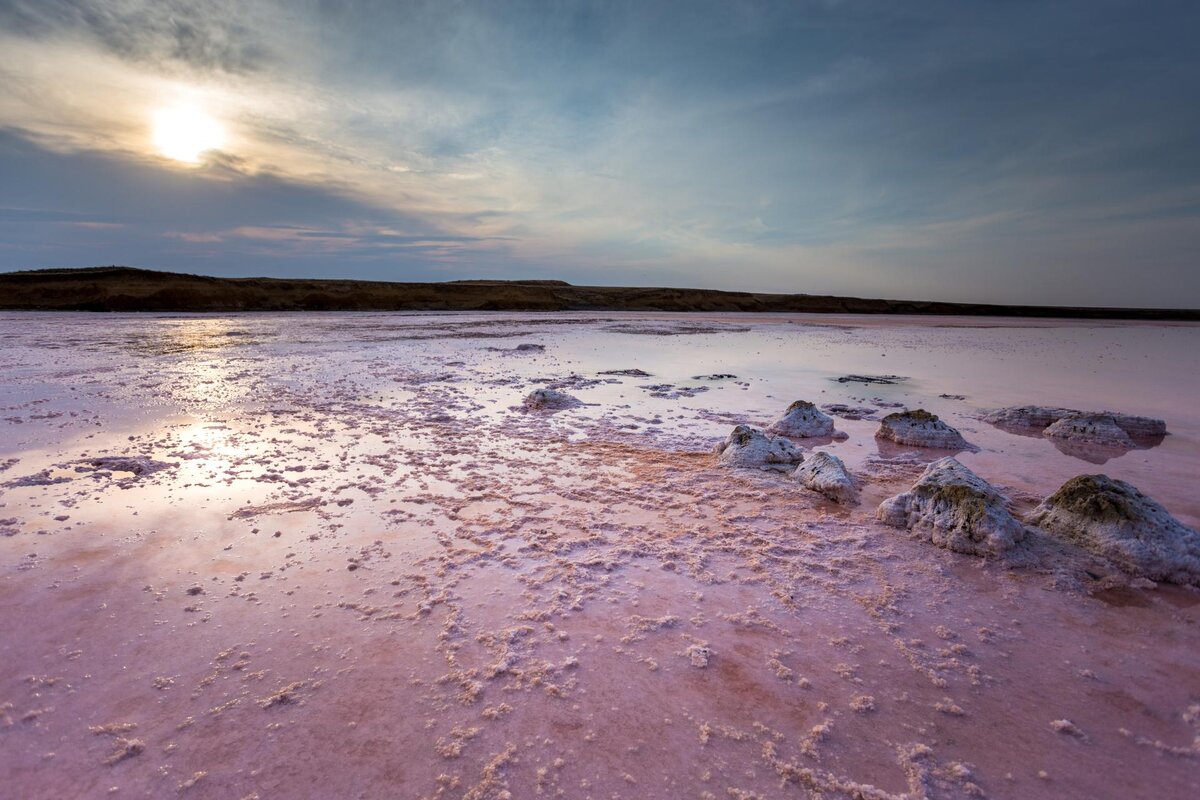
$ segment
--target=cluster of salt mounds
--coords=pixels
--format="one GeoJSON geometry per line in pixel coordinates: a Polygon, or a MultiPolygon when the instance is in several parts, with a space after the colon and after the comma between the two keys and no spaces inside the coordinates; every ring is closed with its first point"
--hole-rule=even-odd
{"type": "Polygon", "coordinates": [[[877,517],[886,524],[909,529],[922,535],[935,544],[957,552],[976,555],[999,555],[1009,550],[1025,537],[1025,528],[1007,509],[1003,496],[985,481],[952,457],[947,457],[930,464],[909,491],[885,500],[877,509],[877,517]]]}
{"type": "MultiPolygon", "coordinates": [[[[814,438],[835,436],[839,435],[835,430],[833,418],[819,409],[811,402],[799,400],[789,405],[782,417],[766,429],[767,433],[798,438],[814,438]]],[[[841,438],[845,438],[845,434],[840,434],[841,438]]]]}
{"type": "Polygon", "coordinates": [[[528,410],[555,410],[571,408],[581,405],[581,401],[571,395],[557,390],[546,388],[540,388],[534,390],[527,395],[523,402],[524,408],[528,410]]]}
{"type": "MultiPolygon", "coordinates": [[[[1110,561],[1132,574],[1175,583],[1200,585],[1200,534],[1180,524],[1161,506],[1129,484],[1099,474],[1072,478],[1035,510],[1029,522],[1110,561]]],[[[875,514],[882,523],[916,532],[935,544],[956,552],[980,556],[1004,554],[1025,538],[1027,528],[1009,512],[1004,496],[952,456],[930,463],[909,490],[881,502],[875,514]]],[[[811,438],[835,435],[834,420],[808,401],[795,401],[767,431],[738,424],[714,450],[722,466],[790,472],[797,482],[837,503],[852,504],[858,500],[857,487],[839,457],[816,450],[806,462],[803,453],[785,437],[811,438]]],[[[1003,409],[988,415],[987,421],[1004,426],[1038,428],[1048,437],[1133,446],[1131,435],[1165,435],[1164,421],[1128,415],[1084,414],[1067,409],[1026,406],[1003,409]]],[[[882,420],[877,437],[906,445],[951,449],[971,449],[958,431],[923,409],[890,414],[882,420]]],[[[558,390],[539,387],[524,398],[525,409],[562,409],[581,405],[579,399],[558,390]]],[[[100,459],[93,466],[110,466],[107,459],[100,459]]]]}
{"type": "Polygon", "coordinates": [[[1200,585],[1200,534],[1177,521],[1163,507],[1128,483],[1101,475],[1081,475],[1068,481],[1033,511],[1030,521],[1052,534],[1074,543],[1086,550],[1109,559],[1131,574],[1165,582],[1200,585]]]}
{"type": "MultiPolygon", "coordinates": [[[[1019,429],[1039,431],[1048,436],[1073,436],[1070,432],[1073,424],[1083,428],[1090,425],[1096,428],[1100,444],[1104,438],[1115,436],[1113,427],[1124,434],[1126,439],[1147,439],[1165,436],[1167,432],[1165,421],[1160,419],[1105,411],[1101,412],[1091,412],[1055,407],[1027,406],[1016,406],[998,409],[984,416],[985,421],[1002,428],[1019,429]]],[[[1076,431],[1073,438],[1078,438],[1083,431],[1076,431]]]]}
{"type": "Polygon", "coordinates": [[[816,451],[796,469],[792,476],[804,486],[839,504],[851,504],[857,501],[858,494],[855,486],[843,463],[838,457],[823,451],[816,451]]]}
{"type": "Polygon", "coordinates": [[[746,425],[737,425],[724,441],[714,447],[714,451],[718,456],[718,463],[725,466],[755,468],[785,471],[790,471],[804,460],[802,452],[787,439],[780,437],[768,437],[762,430],[746,425]]]}
{"type": "Polygon", "coordinates": [[[938,416],[921,409],[888,414],[882,421],[875,437],[888,440],[905,445],[954,450],[964,450],[972,448],[956,429],[941,421],[938,416]]]}
{"type": "Polygon", "coordinates": [[[1167,433],[1165,422],[1161,419],[1109,412],[1088,412],[1065,408],[1033,406],[1017,406],[998,409],[984,416],[984,420],[1004,430],[1024,435],[1043,436],[1051,441],[1064,454],[1095,463],[1101,463],[1131,450],[1156,446],[1167,433]]]}

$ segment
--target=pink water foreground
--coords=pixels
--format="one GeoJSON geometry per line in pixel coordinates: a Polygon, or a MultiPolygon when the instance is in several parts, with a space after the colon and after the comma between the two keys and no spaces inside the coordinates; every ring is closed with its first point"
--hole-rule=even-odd
{"type": "Polygon", "coordinates": [[[128,797],[241,798],[1167,798],[1200,796],[1200,591],[1143,584],[1093,591],[1064,565],[1011,566],[947,552],[874,522],[874,507],[921,472],[874,439],[876,419],[837,419],[849,439],[803,444],[837,452],[865,483],[862,505],[842,510],[777,474],[718,469],[708,449],[736,423],[769,424],[793,399],[871,407],[876,418],[900,405],[938,412],[980,449],[958,457],[1026,510],[1074,474],[1102,472],[1138,485],[1189,527],[1200,523],[1200,327],[1191,325],[605,313],[526,315],[0,315],[0,786],[2,798],[128,797]],[[1114,454],[1063,453],[1047,439],[1003,432],[977,419],[987,408],[1030,403],[1161,416],[1172,433],[1157,447],[1114,454]],[[551,381],[586,404],[554,415],[522,412],[521,397],[551,381]],[[143,474],[89,463],[110,456],[142,458],[143,474]],[[890,384],[839,383],[849,374],[900,376],[890,384]],[[600,375],[636,368],[650,377],[600,375]]]}

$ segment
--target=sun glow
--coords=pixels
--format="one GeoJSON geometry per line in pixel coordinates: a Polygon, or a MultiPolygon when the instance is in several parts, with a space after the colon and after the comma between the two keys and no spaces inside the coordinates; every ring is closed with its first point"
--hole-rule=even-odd
{"type": "Polygon", "coordinates": [[[213,117],[194,107],[176,107],[159,111],[154,115],[153,142],[159,153],[168,158],[187,163],[198,163],[205,152],[218,148],[223,144],[225,138],[223,129],[213,117]]]}

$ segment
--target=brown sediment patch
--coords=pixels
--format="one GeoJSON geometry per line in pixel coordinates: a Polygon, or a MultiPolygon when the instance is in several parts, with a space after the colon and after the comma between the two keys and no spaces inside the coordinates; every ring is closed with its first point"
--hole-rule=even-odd
{"type": "Polygon", "coordinates": [[[1119,607],[1150,608],[1153,604],[1142,591],[1125,586],[1119,586],[1092,592],[1093,597],[1109,605],[1119,607]]]}
{"type": "Polygon", "coordinates": [[[264,515],[292,513],[304,511],[315,510],[325,505],[327,501],[317,498],[310,498],[305,500],[295,501],[282,501],[253,506],[246,506],[238,509],[229,515],[229,519],[252,519],[264,515]]]}

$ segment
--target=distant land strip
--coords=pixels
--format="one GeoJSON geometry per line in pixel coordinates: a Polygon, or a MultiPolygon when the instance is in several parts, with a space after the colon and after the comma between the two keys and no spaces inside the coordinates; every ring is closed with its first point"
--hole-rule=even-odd
{"type": "Polygon", "coordinates": [[[0,273],[0,309],[38,311],[169,312],[300,311],[656,311],[679,312],[777,312],[988,316],[1102,319],[1200,321],[1200,309],[1116,308],[1008,305],[909,300],[870,299],[824,295],[755,293],[702,289],[577,286],[554,280],[474,280],[428,283],[317,279],[223,278],[113,266],[74,269],[48,269],[0,273]]]}

